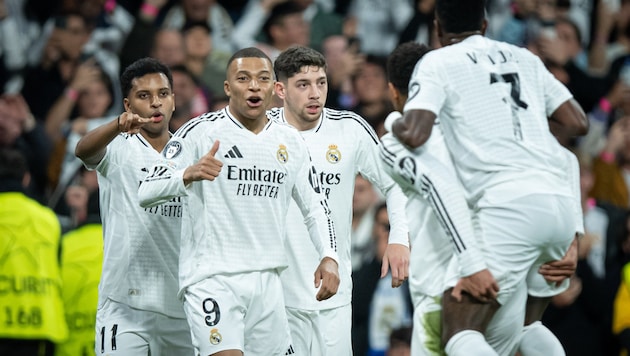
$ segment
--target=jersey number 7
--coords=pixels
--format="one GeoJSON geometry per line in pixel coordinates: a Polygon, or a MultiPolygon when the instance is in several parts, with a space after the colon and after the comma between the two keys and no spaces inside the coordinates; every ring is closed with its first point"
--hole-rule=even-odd
{"type": "MultiPolygon", "coordinates": [[[[502,74],[494,73],[490,73],[490,84],[501,83],[506,83],[510,85],[510,93],[509,97],[511,98],[510,103],[514,132],[514,136],[517,141],[523,141],[523,136],[520,121],[518,114],[519,109],[528,109],[528,104],[521,100],[520,79],[518,73],[506,73],[502,74]]],[[[506,101],[505,97],[503,100],[506,101]]]]}

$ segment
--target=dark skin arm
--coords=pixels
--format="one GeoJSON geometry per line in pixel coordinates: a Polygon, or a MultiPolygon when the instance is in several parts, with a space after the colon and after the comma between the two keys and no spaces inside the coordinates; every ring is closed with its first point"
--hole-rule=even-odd
{"type": "Polygon", "coordinates": [[[562,139],[566,139],[578,136],[582,136],[586,134],[589,128],[589,123],[586,115],[579,104],[573,98],[563,103],[554,111],[549,119],[550,125],[550,129],[554,136],[562,139]]]}
{"type": "MultiPolygon", "coordinates": [[[[424,144],[430,136],[436,117],[436,115],[430,111],[424,110],[411,110],[404,113],[403,119],[395,121],[392,126],[392,131],[397,138],[403,143],[411,148],[415,148],[424,144]]],[[[586,115],[578,103],[574,99],[570,99],[559,106],[550,117],[550,125],[552,133],[556,136],[565,138],[585,135],[588,131],[589,124],[586,115]]]]}
{"type": "Polygon", "coordinates": [[[436,116],[433,112],[425,110],[410,110],[405,112],[403,118],[395,121],[392,126],[392,132],[402,143],[411,148],[416,148],[424,144],[430,137],[436,116]]]}

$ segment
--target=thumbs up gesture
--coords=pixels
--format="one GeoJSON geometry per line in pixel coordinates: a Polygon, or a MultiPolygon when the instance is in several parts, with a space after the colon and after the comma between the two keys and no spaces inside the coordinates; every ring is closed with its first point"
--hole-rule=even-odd
{"type": "Polygon", "coordinates": [[[206,180],[213,181],[219,174],[222,168],[223,163],[215,157],[215,155],[219,148],[220,142],[216,140],[209,152],[205,155],[195,164],[186,169],[183,176],[184,184],[187,185],[194,181],[206,180]]]}

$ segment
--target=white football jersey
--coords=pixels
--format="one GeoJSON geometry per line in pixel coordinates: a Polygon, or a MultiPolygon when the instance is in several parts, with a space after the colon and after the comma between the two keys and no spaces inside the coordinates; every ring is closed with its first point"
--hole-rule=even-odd
{"type": "Polygon", "coordinates": [[[575,200],[574,203],[574,212],[576,224],[576,233],[579,235],[584,235],[585,231],[584,220],[584,215],[582,205],[581,193],[580,170],[579,161],[574,153],[563,147],[566,158],[564,162],[567,166],[566,169],[569,181],[568,182],[575,200]]]}
{"type": "Polygon", "coordinates": [[[562,150],[549,133],[548,117],[563,103],[571,98],[571,94],[544,66],[540,59],[525,49],[476,35],[454,44],[427,53],[417,64],[409,86],[409,97],[404,110],[423,109],[435,113],[440,119],[447,144],[461,180],[467,192],[470,203],[482,205],[487,201],[511,199],[534,193],[570,195],[565,172],[555,163],[564,158],[562,150]]]}
{"type": "Polygon", "coordinates": [[[90,169],[96,169],[99,183],[101,215],[103,224],[104,244],[104,256],[101,280],[99,286],[99,306],[103,305],[107,298],[126,304],[134,308],[162,313],[172,317],[185,318],[181,301],[177,299],[179,241],[182,212],[181,198],[174,198],[160,205],[150,208],[141,208],[138,199],[138,186],[150,169],[161,156],[145,139],[141,134],[131,135],[123,133],[119,135],[109,144],[105,155],[97,166],[85,165],[90,169]]]}
{"type": "MultiPolygon", "coordinates": [[[[350,303],[352,294],[351,238],[352,202],[356,174],[360,173],[385,195],[387,200],[391,229],[389,242],[402,244],[408,247],[408,230],[404,208],[406,199],[400,188],[394,182],[382,169],[378,148],[380,141],[371,126],[360,116],[350,111],[339,111],[325,108],[317,126],[311,130],[300,131],[308,146],[323,191],[328,201],[337,234],[339,261],[340,284],[338,293],[330,299],[320,302],[314,298],[317,292],[312,281],[313,271],[318,263],[317,253],[311,244],[305,243],[305,237],[308,232],[300,216],[300,212],[296,204],[291,204],[287,221],[287,248],[290,267],[281,273],[285,294],[285,302],[287,306],[295,309],[316,310],[336,308],[350,303]]],[[[285,123],[284,108],[273,108],[268,115],[274,120],[285,123]]]]}
{"type": "MultiPolygon", "coordinates": [[[[246,128],[230,114],[229,107],[219,111],[205,114],[189,121],[176,132],[163,151],[163,160],[151,169],[138,190],[142,206],[150,206],[178,196],[184,196],[180,264],[180,292],[192,284],[216,274],[227,274],[285,268],[288,262],[284,247],[289,201],[293,198],[304,215],[299,218],[309,226],[311,241],[305,236],[288,236],[292,238],[304,239],[305,244],[315,244],[320,261],[325,255],[337,260],[334,225],[328,215],[328,207],[323,195],[304,140],[294,128],[270,120],[261,132],[256,134],[246,128]],[[216,139],[221,143],[215,157],[223,162],[222,171],[214,181],[196,181],[184,187],[183,171],[209,152],[216,139]]],[[[308,282],[312,283],[316,264],[310,272],[308,282]]]]}
{"type": "Polygon", "coordinates": [[[386,170],[403,189],[408,198],[407,209],[411,239],[411,250],[409,272],[409,286],[414,302],[418,296],[441,296],[446,287],[445,283],[447,268],[453,255],[457,256],[461,275],[468,275],[487,268],[482,256],[483,244],[474,233],[470,213],[464,197],[464,191],[458,180],[439,124],[436,123],[428,140],[424,145],[411,151],[389,132],[382,137],[381,154],[386,170]]]}

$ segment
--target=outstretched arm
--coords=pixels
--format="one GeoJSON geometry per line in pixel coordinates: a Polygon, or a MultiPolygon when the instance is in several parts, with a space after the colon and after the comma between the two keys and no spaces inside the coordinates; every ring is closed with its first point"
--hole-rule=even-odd
{"type": "Polygon", "coordinates": [[[115,119],[93,130],[88,132],[81,138],[76,147],[75,151],[75,155],[88,165],[95,165],[99,163],[105,155],[108,144],[117,136],[122,132],[126,132],[132,134],[138,133],[141,127],[146,124],[154,122],[154,118],[143,118],[136,114],[129,112],[124,112],[115,119]]]}

